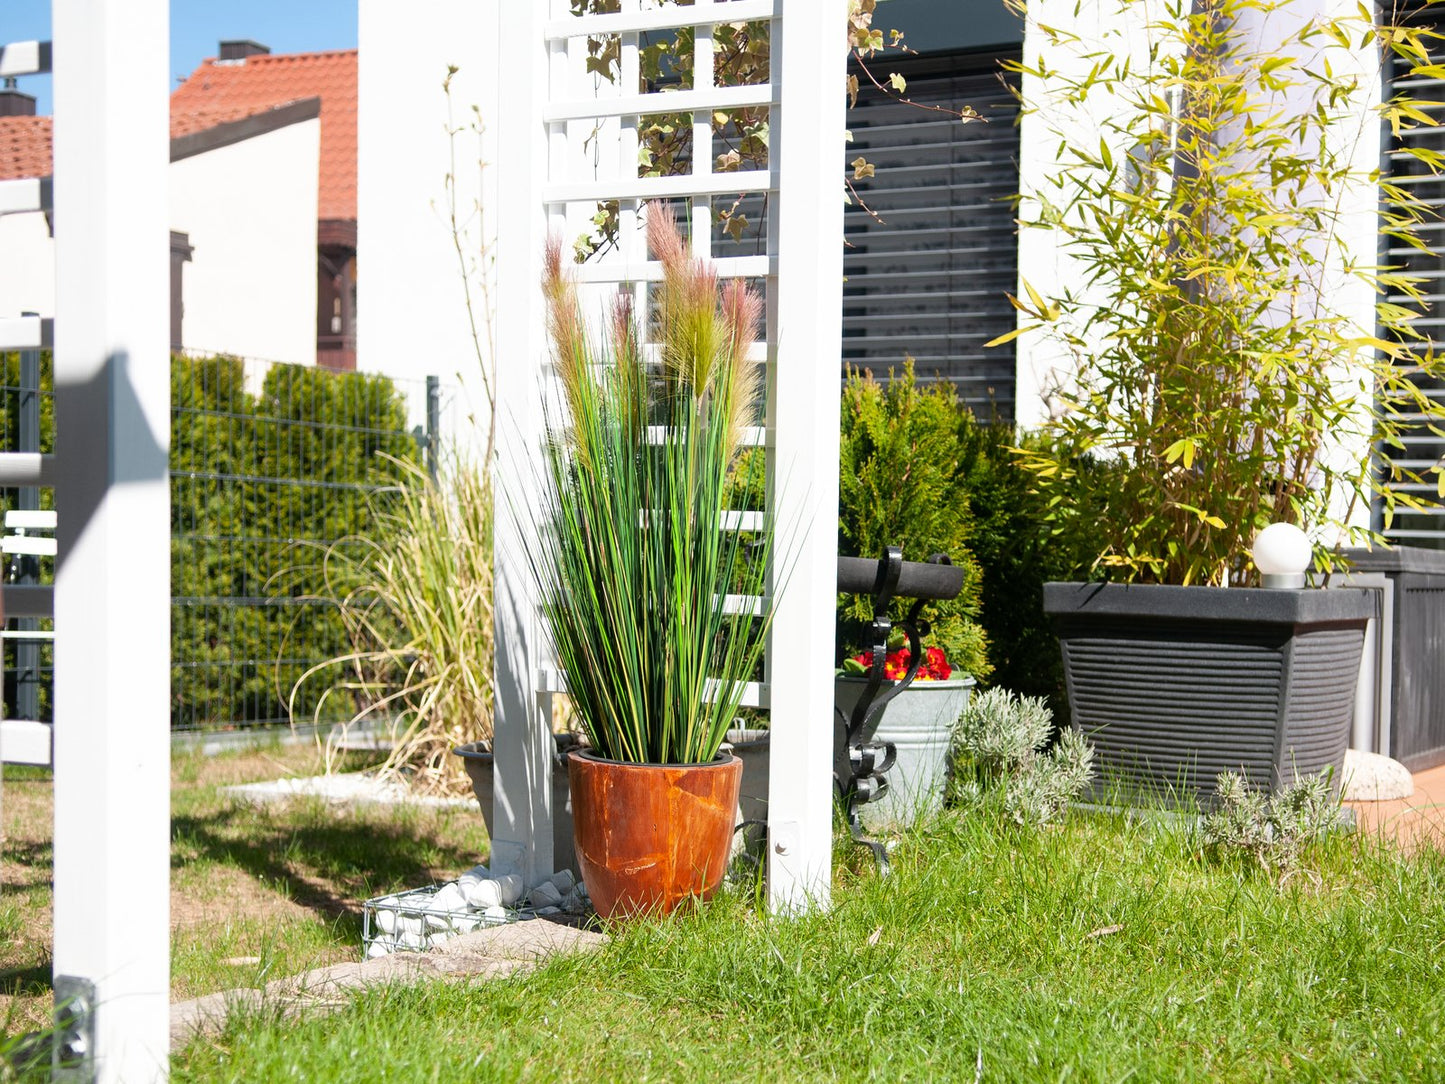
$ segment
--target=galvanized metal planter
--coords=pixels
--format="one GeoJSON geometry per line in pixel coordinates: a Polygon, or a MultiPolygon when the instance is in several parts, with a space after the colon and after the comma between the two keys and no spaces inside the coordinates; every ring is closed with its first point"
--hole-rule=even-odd
{"type": "Polygon", "coordinates": [[[1299,776],[1334,767],[1337,778],[1348,740],[1365,626],[1376,606],[1370,592],[1352,589],[1277,590],[1108,584],[1050,583],[1044,587],[1044,610],[1052,616],[1062,646],[1073,725],[1095,745],[1098,770],[1094,799],[1209,805],[1216,776],[1226,770],[1242,772],[1253,786],[1272,791],[1299,776]]]}
{"type": "MultiPolygon", "coordinates": [[[[941,807],[952,727],[965,708],[976,681],[970,676],[942,681],[915,681],[886,705],[871,741],[894,745],[897,758],[886,774],[888,788],[878,799],[858,807],[860,819],[870,831],[904,827],[941,807]]],[[[869,684],[864,677],[842,676],[835,679],[835,704],[847,717],[869,684]]]]}

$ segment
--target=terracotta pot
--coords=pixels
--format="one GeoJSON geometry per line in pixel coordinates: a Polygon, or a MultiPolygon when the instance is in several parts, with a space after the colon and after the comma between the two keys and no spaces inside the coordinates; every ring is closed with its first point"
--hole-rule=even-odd
{"type": "Polygon", "coordinates": [[[572,751],[568,756],[576,854],[581,874],[596,912],[603,918],[623,918],[641,913],[668,914],[689,898],[709,899],[720,885],[728,862],[743,769],[741,759],[726,753],[706,765],[638,765],[607,760],[585,751],[572,751]]]}

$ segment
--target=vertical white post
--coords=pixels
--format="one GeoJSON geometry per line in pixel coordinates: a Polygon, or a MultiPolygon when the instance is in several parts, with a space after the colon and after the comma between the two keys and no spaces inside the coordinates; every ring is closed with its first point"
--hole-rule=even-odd
{"type": "Polygon", "coordinates": [[[772,117],[772,152],[778,155],[776,221],[778,275],[769,281],[777,323],[771,371],[769,425],[776,441],[773,467],[774,523],[782,547],[776,561],[781,579],[770,650],[771,720],[768,881],[770,906],[778,912],[828,906],[831,880],[834,614],[836,591],[843,217],[840,171],[843,153],[846,58],[843,42],[846,0],[817,0],[809,5],[788,4],[789,20],[773,20],[771,75],[784,115],[772,117]]]}
{"type": "Polygon", "coordinates": [[[497,226],[497,278],[493,295],[496,301],[498,448],[495,478],[495,769],[492,862],[494,871],[519,874],[529,886],[553,873],[551,789],[552,742],[550,716],[540,711],[535,675],[541,658],[536,593],[527,559],[538,480],[536,462],[540,432],[540,376],[544,345],[540,263],[547,224],[540,198],[549,141],[541,113],[549,63],[542,30],[551,2],[536,0],[522,5],[497,5],[496,40],[508,43],[495,53],[502,104],[497,117],[488,119],[498,151],[495,161],[496,205],[487,210],[497,226]]]}
{"type": "Polygon", "coordinates": [[[167,202],[169,85],[168,0],[55,0],[53,5],[55,110],[56,388],[58,543],[55,673],[54,973],[89,980],[96,988],[93,1058],[101,1082],[164,1080],[167,1076],[169,1004],[169,518],[167,465],[169,434],[169,275],[167,202]]]}

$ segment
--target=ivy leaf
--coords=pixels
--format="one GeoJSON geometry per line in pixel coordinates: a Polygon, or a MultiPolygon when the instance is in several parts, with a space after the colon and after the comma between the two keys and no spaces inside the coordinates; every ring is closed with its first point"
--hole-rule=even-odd
{"type": "Polygon", "coordinates": [[[851,162],[854,180],[861,180],[873,177],[875,176],[875,167],[863,157],[860,156],[851,162]]]}
{"type": "Polygon", "coordinates": [[[889,82],[892,87],[897,93],[902,94],[906,92],[907,83],[905,78],[900,73],[894,72],[889,74],[889,82]]]}

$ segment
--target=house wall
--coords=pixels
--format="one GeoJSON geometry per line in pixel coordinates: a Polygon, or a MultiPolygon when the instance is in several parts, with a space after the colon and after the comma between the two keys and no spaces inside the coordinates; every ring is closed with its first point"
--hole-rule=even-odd
{"type": "MultiPolygon", "coordinates": [[[[471,0],[440,0],[421,9],[384,0],[359,0],[357,369],[422,381],[429,374],[460,387],[459,415],[484,418],[488,405],[468,316],[463,274],[448,222],[448,177],[454,175],[463,252],[473,290],[478,333],[485,345],[488,338],[480,289],[484,225],[494,235],[496,216],[505,210],[481,198],[484,155],[478,135],[470,129],[476,107],[484,124],[495,121],[497,90],[483,61],[484,43],[495,34],[496,6],[471,0]],[[448,98],[441,87],[450,65],[458,69],[451,82],[451,125],[464,127],[453,142],[448,136],[448,98]],[[485,224],[476,213],[482,202],[490,219],[485,224]]],[[[424,412],[425,396],[409,396],[413,413],[424,412]]],[[[466,426],[456,435],[465,441],[472,430],[466,426]]]]}
{"type": "Polygon", "coordinates": [[[185,233],[194,251],[184,270],[184,346],[191,352],[222,352],[276,361],[312,364],[316,359],[317,178],[320,122],[315,117],[174,161],[170,170],[171,229],[185,233]]]}
{"type": "Polygon", "coordinates": [[[0,316],[12,316],[27,312],[33,312],[43,316],[53,316],[55,283],[53,245],[45,213],[31,213],[0,216],[0,316]]]}

